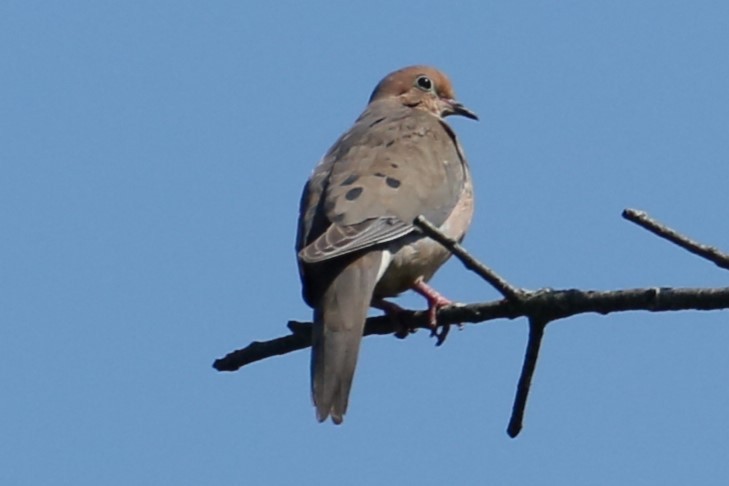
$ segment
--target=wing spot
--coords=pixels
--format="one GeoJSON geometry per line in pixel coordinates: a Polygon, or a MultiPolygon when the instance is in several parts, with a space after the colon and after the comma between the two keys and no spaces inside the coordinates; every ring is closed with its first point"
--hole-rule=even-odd
{"type": "Polygon", "coordinates": [[[381,178],[386,177],[386,174],[385,174],[381,172],[377,172],[373,175],[376,177],[380,177],[381,178]]]}
{"type": "Polygon", "coordinates": [[[395,142],[395,140],[391,140],[385,144],[385,147],[389,147],[393,145],[395,142]]]}
{"type": "Polygon", "coordinates": [[[391,177],[387,177],[385,180],[386,184],[392,188],[397,188],[401,185],[401,181],[395,178],[391,177]]]}
{"type": "Polygon", "coordinates": [[[353,201],[359,197],[363,191],[363,187],[356,187],[351,189],[345,194],[345,198],[350,201],[353,201]]]}
{"type": "Polygon", "coordinates": [[[352,184],[358,180],[360,176],[357,174],[351,174],[339,185],[342,186],[347,186],[352,184]]]}

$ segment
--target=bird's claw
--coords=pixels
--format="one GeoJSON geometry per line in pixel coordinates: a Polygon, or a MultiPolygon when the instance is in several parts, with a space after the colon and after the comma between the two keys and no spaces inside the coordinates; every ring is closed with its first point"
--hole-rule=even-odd
{"type": "Polygon", "coordinates": [[[380,298],[378,298],[372,301],[372,306],[384,311],[385,315],[392,321],[395,327],[394,336],[399,339],[403,339],[417,330],[403,323],[401,315],[406,312],[411,312],[397,304],[380,298]]]}
{"type": "MultiPolygon", "coordinates": [[[[428,304],[427,314],[428,316],[428,326],[431,331],[430,336],[436,338],[436,346],[440,346],[444,343],[446,338],[450,331],[451,324],[438,325],[437,314],[440,308],[456,305],[428,285],[421,278],[413,285],[413,289],[424,297],[428,304]]],[[[400,318],[402,314],[409,311],[392,302],[379,298],[372,300],[372,306],[384,311],[387,316],[392,320],[396,328],[394,335],[398,338],[403,339],[417,330],[412,327],[404,324],[400,318]]],[[[458,324],[460,330],[462,325],[458,324]]]]}
{"type": "Polygon", "coordinates": [[[440,325],[441,329],[439,333],[436,326],[431,332],[431,337],[435,337],[436,341],[435,346],[438,347],[444,343],[447,336],[450,330],[451,326],[450,324],[446,324],[441,326],[440,325]]]}
{"type": "Polygon", "coordinates": [[[428,312],[429,326],[431,330],[431,337],[436,337],[436,346],[441,346],[445,340],[450,330],[450,324],[439,325],[437,319],[437,313],[439,309],[449,306],[453,304],[450,300],[446,298],[430,287],[421,282],[421,285],[415,290],[425,297],[428,303],[428,312]],[[437,330],[440,326],[441,330],[437,330]]]}

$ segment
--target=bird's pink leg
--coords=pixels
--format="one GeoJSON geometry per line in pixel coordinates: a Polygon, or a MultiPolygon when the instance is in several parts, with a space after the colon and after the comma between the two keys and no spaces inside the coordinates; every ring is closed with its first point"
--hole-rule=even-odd
{"type": "Polygon", "coordinates": [[[421,277],[416,280],[412,287],[412,289],[424,297],[428,303],[428,309],[429,323],[431,330],[431,336],[437,336],[437,346],[441,345],[444,341],[450,329],[450,325],[444,325],[440,335],[437,331],[438,324],[437,321],[437,312],[440,308],[452,305],[452,302],[427,284],[421,277]]]}
{"type": "Polygon", "coordinates": [[[437,310],[452,304],[452,302],[427,284],[422,278],[418,278],[411,288],[424,297],[428,303],[428,309],[429,321],[431,328],[435,328],[437,325],[437,310]]]}

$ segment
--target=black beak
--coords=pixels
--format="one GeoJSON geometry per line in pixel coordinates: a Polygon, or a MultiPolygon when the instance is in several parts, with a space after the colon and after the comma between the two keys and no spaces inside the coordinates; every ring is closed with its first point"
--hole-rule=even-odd
{"type": "Polygon", "coordinates": [[[478,120],[478,116],[472,111],[466,107],[462,104],[454,100],[448,100],[447,103],[450,109],[446,116],[451,115],[458,115],[475,120],[478,120]]]}

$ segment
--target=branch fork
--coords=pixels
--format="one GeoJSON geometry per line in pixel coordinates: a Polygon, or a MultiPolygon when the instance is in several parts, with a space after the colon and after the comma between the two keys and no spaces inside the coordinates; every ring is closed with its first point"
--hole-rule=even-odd
{"type": "MultiPolygon", "coordinates": [[[[489,320],[527,317],[529,326],[529,336],[507,431],[510,437],[516,437],[522,429],[525,410],[531,383],[533,378],[545,329],[550,322],[585,313],[598,313],[604,315],[615,312],[642,310],[656,312],[687,310],[712,310],[729,309],[729,288],[651,288],[598,291],[571,289],[558,290],[546,289],[531,291],[514,286],[465,250],[459,242],[446,236],[421,215],[414,220],[414,225],[425,234],[445,247],[469,269],[485,280],[503,296],[502,300],[465,305],[452,305],[437,310],[438,324],[442,326],[482,323],[489,320]]],[[[215,361],[213,367],[219,371],[234,371],[254,362],[306,348],[311,345],[311,322],[288,321],[289,334],[269,341],[256,341],[215,361]]],[[[699,243],[651,218],[645,212],[627,208],[622,215],[626,219],[694,254],[707,260],[724,269],[729,269],[729,255],[713,247],[699,243]]],[[[398,326],[387,316],[367,318],[364,335],[383,335],[396,333],[398,326]]],[[[399,323],[413,329],[431,327],[428,311],[403,311],[398,314],[399,323]]]]}

